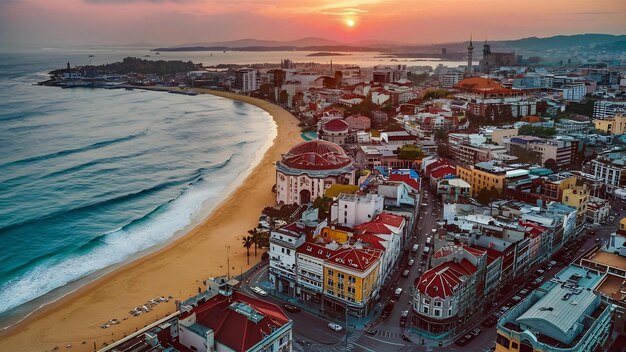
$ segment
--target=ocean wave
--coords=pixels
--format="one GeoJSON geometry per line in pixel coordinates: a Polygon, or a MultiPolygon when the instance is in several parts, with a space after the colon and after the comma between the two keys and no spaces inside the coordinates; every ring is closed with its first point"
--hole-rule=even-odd
{"type": "Polygon", "coordinates": [[[79,205],[69,209],[64,209],[42,216],[25,220],[18,223],[14,223],[4,227],[0,228],[0,235],[4,232],[23,226],[36,224],[51,219],[62,216],[64,217],[77,216],[82,213],[94,210],[99,210],[106,206],[128,201],[148,195],[165,189],[169,187],[192,181],[189,179],[185,179],[183,180],[178,180],[163,182],[147,188],[106,199],[98,201],[79,205]]]}
{"type": "Polygon", "coordinates": [[[35,156],[10,162],[0,165],[0,168],[25,164],[43,160],[55,158],[78,153],[86,151],[100,148],[117,143],[119,143],[134,139],[145,135],[146,131],[142,131],[142,132],[135,134],[128,135],[123,137],[102,141],[95,143],[82,147],[72,149],[68,149],[56,152],[43,155],[35,156]]]}
{"type": "Polygon", "coordinates": [[[221,194],[223,186],[219,184],[210,184],[204,181],[199,177],[182,190],[177,197],[159,206],[143,217],[134,220],[124,227],[97,237],[65,256],[58,255],[41,261],[18,277],[12,279],[0,286],[0,314],[28,302],[53,290],[80,279],[99,270],[131,258],[135,254],[165,242],[180,230],[191,224],[195,214],[199,211],[206,200],[221,194]]]}

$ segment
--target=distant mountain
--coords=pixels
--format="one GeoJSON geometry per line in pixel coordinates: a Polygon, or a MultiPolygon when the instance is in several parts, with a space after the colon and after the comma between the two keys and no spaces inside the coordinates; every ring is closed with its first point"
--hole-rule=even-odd
{"type": "Polygon", "coordinates": [[[324,46],[344,45],[345,44],[323,38],[309,37],[291,41],[257,40],[259,39],[243,39],[231,41],[226,41],[206,43],[199,43],[185,44],[173,46],[173,48],[190,47],[219,47],[235,49],[233,48],[260,47],[266,47],[270,48],[275,47],[293,47],[324,46]]]}
{"type": "MultiPolygon", "coordinates": [[[[440,55],[442,48],[446,48],[449,54],[466,52],[468,41],[437,44],[419,45],[409,44],[391,41],[375,40],[365,40],[352,43],[343,43],[318,37],[309,37],[291,41],[283,41],[248,39],[207,43],[184,44],[165,48],[153,49],[160,51],[219,51],[224,50],[247,51],[281,51],[285,50],[322,51],[374,51],[392,53],[428,53],[440,55]]],[[[578,47],[585,48],[606,48],[601,50],[623,50],[623,43],[626,39],[626,35],[594,34],[581,34],[577,35],[562,35],[544,38],[532,37],[513,40],[495,41],[488,41],[492,48],[499,50],[503,49],[517,51],[536,51],[573,49],[578,47]]],[[[474,47],[480,49],[482,41],[474,41],[474,47]]]]}
{"type": "Polygon", "coordinates": [[[494,43],[498,46],[513,48],[518,50],[537,51],[555,49],[568,49],[578,47],[585,47],[608,44],[626,40],[626,35],[592,34],[580,34],[578,35],[570,35],[568,36],[562,35],[544,38],[531,37],[515,40],[501,41],[494,43]]]}

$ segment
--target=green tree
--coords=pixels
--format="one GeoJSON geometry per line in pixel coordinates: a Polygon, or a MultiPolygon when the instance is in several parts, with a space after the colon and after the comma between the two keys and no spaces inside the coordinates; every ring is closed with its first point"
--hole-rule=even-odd
{"type": "Polygon", "coordinates": [[[260,242],[261,236],[261,231],[257,228],[255,228],[248,231],[248,233],[249,233],[254,245],[254,249],[255,257],[257,256],[257,248],[260,242]]]}
{"type": "Polygon", "coordinates": [[[245,249],[246,247],[247,253],[247,263],[249,266],[250,248],[253,244],[253,241],[252,236],[245,236],[247,237],[243,237],[242,244],[245,249]]]}
{"type": "Polygon", "coordinates": [[[479,203],[483,205],[487,205],[493,201],[499,198],[500,198],[500,192],[497,188],[493,187],[489,188],[491,189],[485,188],[481,189],[476,195],[476,199],[479,203]]]}
{"type": "Polygon", "coordinates": [[[397,150],[398,154],[398,158],[402,160],[415,160],[422,159],[424,154],[422,150],[418,147],[415,145],[413,145],[408,144],[401,147],[397,150]]]}
{"type": "Polygon", "coordinates": [[[313,207],[317,209],[318,209],[319,212],[318,217],[321,219],[325,218],[328,214],[333,200],[328,197],[324,196],[322,197],[318,197],[314,199],[313,203],[313,207]]]}
{"type": "Polygon", "coordinates": [[[556,135],[556,129],[552,127],[548,127],[528,125],[523,125],[525,126],[520,127],[518,131],[519,135],[529,135],[547,138],[556,135]]]}
{"type": "Polygon", "coordinates": [[[446,130],[440,128],[436,130],[434,134],[434,138],[436,142],[447,142],[448,134],[446,130]]]}

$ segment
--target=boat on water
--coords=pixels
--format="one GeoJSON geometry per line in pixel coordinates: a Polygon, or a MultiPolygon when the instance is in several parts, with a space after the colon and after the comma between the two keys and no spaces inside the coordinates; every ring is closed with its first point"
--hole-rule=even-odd
{"type": "Polygon", "coordinates": [[[160,52],[156,52],[156,55],[160,55],[160,52]]]}
{"type": "Polygon", "coordinates": [[[90,57],[90,58],[95,56],[92,54],[91,54],[87,56],[90,57]]]}
{"type": "Polygon", "coordinates": [[[185,91],[177,91],[171,90],[167,93],[177,94],[187,95],[194,96],[199,94],[195,92],[185,91]]]}

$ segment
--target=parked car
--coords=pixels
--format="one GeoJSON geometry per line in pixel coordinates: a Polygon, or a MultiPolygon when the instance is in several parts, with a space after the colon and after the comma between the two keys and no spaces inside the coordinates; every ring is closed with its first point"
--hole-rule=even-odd
{"type": "Polygon", "coordinates": [[[498,317],[492,315],[492,316],[489,317],[482,322],[481,325],[485,327],[492,327],[496,325],[497,323],[498,317]]]}
{"type": "Polygon", "coordinates": [[[286,303],[282,306],[288,311],[294,313],[300,312],[301,310],[300,308],[294,305],[286,303]]]}
{"type": "Polygon", "coordinates": [[[411,258],[410,260],[409,258],[408,265],[408,266],[412,266],[414,264],[415,260],[416,259],[411,258]]]}
{"type": "Polygon", "coordinates": [[[267,292],[260,288],[261,287],[256,286],[252,288],[252,291],[257,294],[261,296],[267,296],[267,292]]]}
{"type": "Polygon", "coordinates": [[[330,322],[332,323],[327,324],[329,325],[327,326],[335,331],[340,331],[342,330],[342,326],[338,324],[334,323],[330,322]]]}
{"type": "Polygon", "coordinates": [[[454,342],[459,346],[465,346],[468,342],[469,344],[469,340],[464,337],[462,337],[458,339],[454,342]]]}
{"type": "Polygon", "coordinates": [[[383,309],[381,315],[381,316],[384,320],[390,313],[393,309],[394,306],[393,303],[388,303],[383,309]]]}
{"type": "Polygon", "coordinates": [[[410,272],[410,270],[406,269],[406,271],[405,269],[401,275],[404,277],[408,277],[410,272]]]}
{"type": "Polygon", "coordinates": [[[470,332],[473,336],[477,336],[481,333],[481,329],[479,328],[475,328],[470,331],[470,332]]]}
{"type": "Polygon", "coordinates": [[[371,336],[373,336],[377,334],[377,330],[365,330],[365,333],[371,336]]]}
{"type": "Polygon", "coordinates": [[[395,298],[399,298],[402,293],[402,288],[398,288],[400,287],[396,288],[395,292],[394,293],[395,298]]]}
{"type": "Polygon", "coordinates": [[[408,318],[409,310],[404,310],[401,312],[400,325],[401,326],[406,326],[406,322],[408,318]]]}

